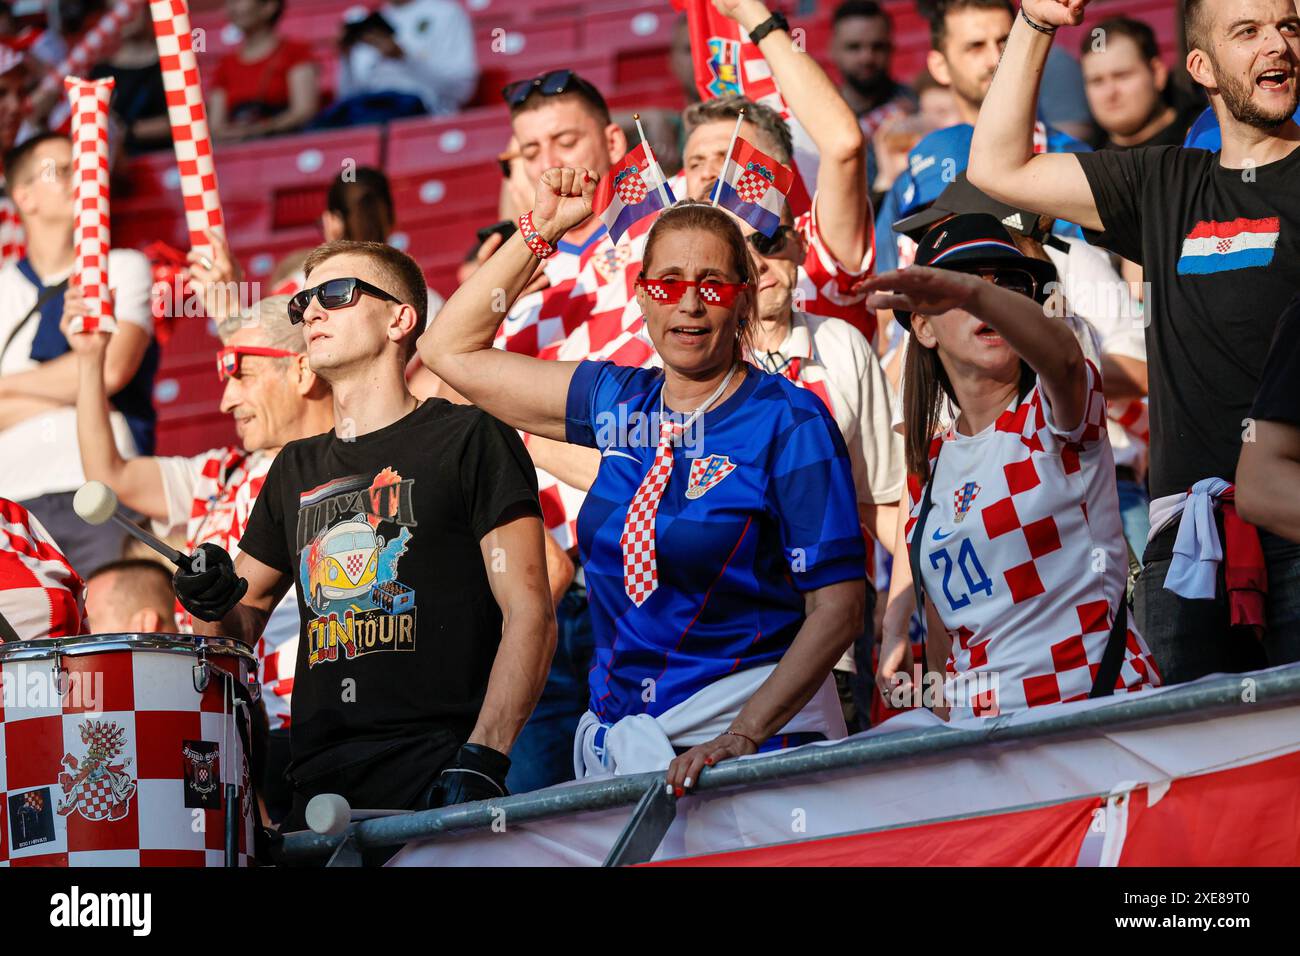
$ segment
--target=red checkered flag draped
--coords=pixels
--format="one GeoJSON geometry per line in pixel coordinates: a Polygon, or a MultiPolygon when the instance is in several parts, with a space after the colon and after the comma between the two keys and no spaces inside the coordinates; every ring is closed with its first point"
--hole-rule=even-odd
{"type": "Polygon", "coordinates": [[[70,332],[114,332],[116,327],[108,281],[108,257],[110,242],[108,120],[110,99],[114,84],[112,77],[89,82],[70,76],[64,79],[72,111],[72,127],[74,180],[75,254],[74,274],[78,277],[87,315],[73,320],[70,325],[70,332]]]}
{"type": "Polygon", "coordinates": [[[639,607],[658,587],[658,581],[655,548],[655,523],[658,507],[672,471],[673,459],[672,445],[685,428],[679,423],[664,421],[661,425],[660,436],[652,466],[638,489],[628,510],[621,539],[625,591],[633,604],[639,607]]]}

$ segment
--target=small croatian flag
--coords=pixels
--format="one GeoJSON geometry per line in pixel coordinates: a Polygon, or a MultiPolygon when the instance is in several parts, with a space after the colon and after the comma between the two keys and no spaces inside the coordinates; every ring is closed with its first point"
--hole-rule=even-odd
{"type": "Polygon", "coordinates": [[[1205,275],[1267,266],[1272,263],[1280,235],[1280,218],[1274,217],[1255,220],[1241,218],[1228,222],[1200,222],[1185,238],[1177,268],[1178,275],[1205,275]]]}
{"type": "Polygon", "coordinates": [[[635,222],[658,211],[676,201],[659,166],[648,159],[644,142],[625,155],[598,184],[593,199],[593,210],[605,224],[612,242],[617,243],[622,236],[635,222]]]}
{"type": "Polygon", "coordinates": [[[730,210],[757,230],[770,237],[775,233],[780,223],[781,212],[794,181],[793,171],[755,148],[745,140],[737,137],[723,173],[715,188],[720,190],[717,199],[719,205],[730,210]]]}

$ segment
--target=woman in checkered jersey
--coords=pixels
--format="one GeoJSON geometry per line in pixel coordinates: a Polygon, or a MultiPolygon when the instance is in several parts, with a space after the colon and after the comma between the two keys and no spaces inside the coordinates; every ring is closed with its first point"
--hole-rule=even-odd
{"type": "Polygon", "coordinates": [[[629,368],[606,362],[549,362],[491,347],[501,318],[561,235],[591,215],[595,180],[586,170],[550,169],[540,178],[535,209],[520,218],[520,230],[460,287],[419,342],[421,359],[443,380],[494,416],[529,433],[601,449],[600,469],[578,518],[578,536],[593,617],[596,653],[589,679],[589,708],[575,735],[575,768],[578,774],[668,769],[668,784],[679,796],[694,784],[703,768],[719,760],[846,734],[830,670],[860,630],[865,596],[865,557],[848,454],[838,428],[820,398],[742,361],[743,339],[756,307],[756,271],[742,234],[727,212],[687,200],[661,213],[648,237],[636,294],[663,368],[629,368]]]}
{"type": "MultiPolygon", "coordinates": [[[[907,537],[914,576],[919,574],[927,601],[930,640],[944,644],[950,717],[991,716],[1035,706],[1157,686],[1160,675],[1141,636],[1127,622],[1127,559],[1099,371],[1086,359],[1070,327],[1044,308],[1056,276],[1051,264],[1022,255],[1001,223],[987,214],[966,214],[939,223],[922,240],[915,267],[869,279],[872,308],[891,308],[914,337],[904,373],[905,446],[912,506],[907,537]],[[944,396],[959,410],[954,425],[938,425],[944,396]]],[[[896,635],[885,635],[881,685],[887,696],[906,686],[906,672],[896,663],[907,654],[896,635]]]]}

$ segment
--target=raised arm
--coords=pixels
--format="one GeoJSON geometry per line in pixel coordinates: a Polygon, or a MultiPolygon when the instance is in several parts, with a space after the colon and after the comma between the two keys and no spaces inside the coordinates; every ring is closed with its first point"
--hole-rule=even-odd
{"type": "Polygon", "coordinates": [[[954,309],[964,309],[996,331],[1039,376],[1057,427],[1068,432],[1081,422],[1087,407],[1087,376],[1083,351],[1067,323],[1045,315],[1042,306],[1027,296],[1001,288],[974,275],[949,270],[916,266],[870,278],[863,287],[872,293],[867,306],[903,309],[925,316],[937,316],[954,309]],[[893,289],[892,295],[875,292],[880,289],[893,289]]]}
{"type": "MultiPolygon", "coordinates": [[[[426,366],[455,390],[499,420],[530,433],[562,441],[566,439],[565,414],[569,385],[577,363],[543,360],[492,348],[499,324],[535,273],[537,260],[518,231],[453,293],[418,342],[419,355],[426,366]]],[[[552,168],[543,173],[537,188],[537,201],[532,213],[533,226],[544,240],[553,246],[568,230],[591,215],[596,178],[586,169],[552,168]]]]}
{"type": "Polygon", "coordinates": [[[165,521],[169,516],[161,469],[155,457],[123,458],[118,450],[110,423],[107,388],[105,382],[105,356],[110,336],[102,333],[84,333],[69,336],[70,345],[77,358],[79,377],[76,398],[77,438],[85,479],[101,481],[114,491],[123,505],[158,521],[165,521]]]}
{"type": "MultiPolygon", "coordinates": [[[[866,173],[865,140],[856,117],[826,73],[811,56],[797,49],[788,32],[774,29],[758,45],[791,112],[808,133],[819,153],[817,180],[818,207],[816,211],[818,229],[831,255],[851,271],[857,269],[867,251],[868,233],[867,224],[871,214],[866,173]]],[[[713,0],[718,10],[750,32],[772,15],[762,0],[713,0]]]]}
{"type": "Polygon", "coordinates": [[[1051,33],[1056,27],[1080,23],[1087,0],[1023,0],[1022,15],[1018,15],[974,131],[967,173],[970,183],[1004,203],[1079,224],[1085,228],[1099,231],[1103,228],[1092,192],[1079,161],[1071,154],[1033,154],[1033,137],[1039,88],[1052,42],[1051,33]],[[1037,29],[1024,19],[1026,15],[1044,29],[1037,29]]]}

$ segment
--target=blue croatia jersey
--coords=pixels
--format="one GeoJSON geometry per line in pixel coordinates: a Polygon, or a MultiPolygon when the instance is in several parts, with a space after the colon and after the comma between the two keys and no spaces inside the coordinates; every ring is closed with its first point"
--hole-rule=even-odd
{"type": "MultiPolygon", "coordinates": [[[[1189,129],[1184,144],[1184,148],[1192,148],[1203,149],[1213,152],[1219,152],[1222,148],[1222,135],[1218,119],[1212,108],[1207,107],[1204,111],[1195,121],[1189,129]]],[[[1293,116],[1293,122],[1300,123],[1300,109],[1293,116]]]]}
{"type": "MultiPolygon", "coordinates": [[[[780,660],[804,622],[804,592],[839,582],[865,578],[865,555],[849,458],[838,428],[818,396],[748,365],[738,391],[687,429],[673,452],[673,467],[655,521],[658,588],[637,607],[625,592],[621,539],[627,512],[655,457],[663,376],[662,370],[624,367],[607,362],[582,362],[574,373],[566,405],[568,441],[602,450],[601,467],[578,517],[578,536],[595,630],[595,661],[589,677],[591,710],[607,724],[634,713],[656,716],[730,673],[780,660]]],[[[668,411],[665,415],[680,422],[684,416],[668,411]]]]}

